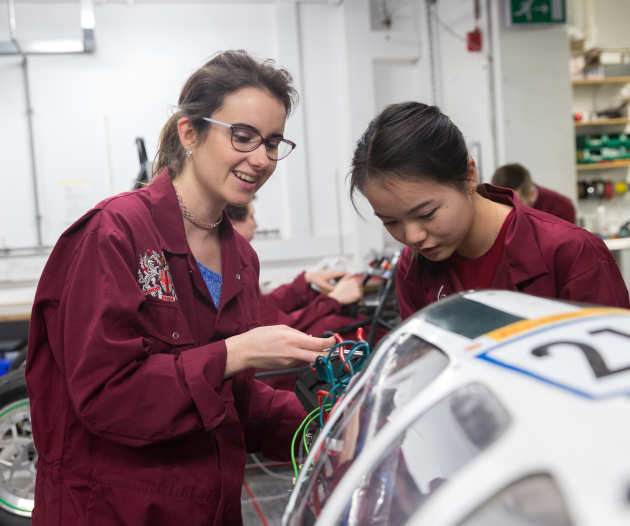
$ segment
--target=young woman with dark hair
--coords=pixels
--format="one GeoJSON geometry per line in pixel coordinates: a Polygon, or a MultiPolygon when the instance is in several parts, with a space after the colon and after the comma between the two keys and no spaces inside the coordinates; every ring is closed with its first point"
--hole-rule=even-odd
{"type": "Polygon", "coordinates": [[[246,451],[262,451],[270,457],[289,458],[291,437],[305,414],[294,393],[274,390],[253,378],[253,368],[277,369],[314,361],[320,352],[334,344],[334,339],[315,338],[285,326],[259,327],[259,264],[255,252],[223,216],[226,204],[246,205],[272,174],[278,161],[290,153],[295,145],[282,136],[295,94],[289,74],[268,61],[258,62],[241,50],[218,54],[189,78],[181,93],[178,110],[169,120],[162,131],[154,181],[147,187],[106,199],[71,226],[60,238],[39,281],[32,317],[26,371],[38,464],[33,525],[206,525],[241,524],[240,500],[246,451]]]}
{"type": "Polygon", "coordinates": [[[515,290],[540,296],[630,308],[628,293],[616,263],[602,240],[586,231],[546,213],[521,205],[510,190],[486,184],[478,185],[478,174],[474,161],[470,159],[462,132],[437,107],[415,102],[390,105],[371,122],[355,148],[350,179],[350,197],[358,190],[365,196],[391,235],[405,245],[397,270],[396,285],[401,314],[404,319],[422,307],[458,291],[476,288],[491,288],[515,290]]]}

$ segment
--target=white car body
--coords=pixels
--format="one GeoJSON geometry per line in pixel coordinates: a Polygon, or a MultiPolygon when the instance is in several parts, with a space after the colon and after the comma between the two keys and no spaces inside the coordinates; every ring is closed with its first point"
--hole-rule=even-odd
{"type": "Polygon", "coordinates": [[[609,526],[630,524],[630,398],[630,310],[579,305],[507,291],[485,290],[453,295],[418,312],[384,338],[363,373],[355,379],[346,395],[336,407],[311,450],[283,516],[283,526],[381,525],[508,526],[538,525],[609,526]]]}

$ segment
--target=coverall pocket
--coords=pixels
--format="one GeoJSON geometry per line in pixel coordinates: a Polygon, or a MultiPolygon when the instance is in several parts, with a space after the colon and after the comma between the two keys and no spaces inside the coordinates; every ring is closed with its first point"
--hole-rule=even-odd
{"type": "Polygon", "coordinates": [[[140,309],[140,316],[144,331],[144,338],[148,345],[150,353],[177,353],[187,347],[194,346],[195,342],[188,323],[182,311],[178,306],[156,301],[147,300],[140,309]]]}

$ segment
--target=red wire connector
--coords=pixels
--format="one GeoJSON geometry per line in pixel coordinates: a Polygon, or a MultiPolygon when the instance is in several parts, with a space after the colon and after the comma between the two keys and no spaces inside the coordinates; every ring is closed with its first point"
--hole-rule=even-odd
{"type": "MultiPolygon", "coordinates": [[[[325,399],[329,396],[329,392],[322,389],[319,389],[316,394],[318,403],[318,404],[320,408],[321,409],[325,399]]],[[[323,414],[322,418],[324,423],[326,422],[330,412],[326,412],[326,411],[322,409],[323,413],[323,414]]]]}

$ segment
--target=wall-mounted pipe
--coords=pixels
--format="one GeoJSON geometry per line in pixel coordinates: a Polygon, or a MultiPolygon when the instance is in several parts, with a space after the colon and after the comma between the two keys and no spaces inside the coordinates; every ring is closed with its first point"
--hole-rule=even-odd
{"type": "Polygon", "coordinates": [[[23,52],[16,36],[16,30],[15,7],[14,0],[9,0],[8,4],[9,14],[9,25],[10,39],[22,59],[21,63],[25,100],[25,111],[27,119],[27,125],[31,167],[31,175],[35,214],[35,218],[37,246],[43,246],[42,233],[42,219],[39,199],[37,171],[36,166],[34,142],[33,121],[32,119],[33,111],[31,103],[27,56],[23,52]]]}
{"type": "Polygon", "coordinates": [[[21,63],[25,102],[30,157],[31,173],[37,242],[37,247],[43,247],[42,224],[42,218],[39,195],[33,123],[33,109],[31,101],[28,65],[28,55],[83,53],[92,53],[95,49],[94,31],[95,27],[95,21],[93,0],[80,0],[80,25],[82,33],[82,39],[69,39],[33,40],[20,42],[17,37],[16,29],[17,25],[16,20],[15,0],[8,0],[8,15],[10,40],[6,42],[0,42],[0,55],[17,55],[21,57],[21,63]]]}
{"type": "Polygon", "coordinates": [[[33,121],[33,111],[30,94],[30,84],[28,70],[28,60],[26,55],[22,55],[22,73],[24,89],[28,132],[31,170],[32,188],[35,211],[35,217],[37,240],[37,246],[43,246],[42,225],[42,217],[39,196],[34,140],[33,121]]]}
{"type": "Polygon", "coordinates": [[[426,10],[426,23],[427,33],[428,55],[430,65],[431,79],[432,104],[440,106],[442,101],[441,76],[441,70],[440,66],[441,60],[440,54],[439,37],[437,33],[434,18],[437,7],[437,0],[426,0],[425,4],[426,10]]]}

